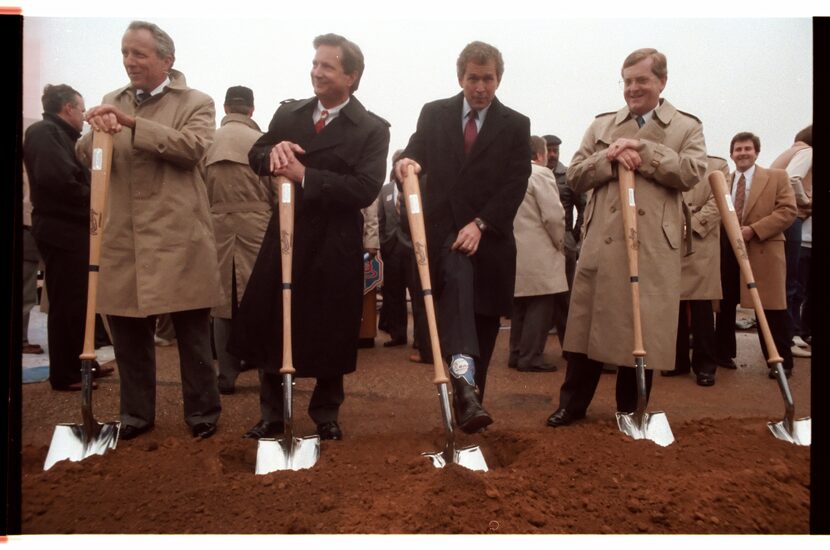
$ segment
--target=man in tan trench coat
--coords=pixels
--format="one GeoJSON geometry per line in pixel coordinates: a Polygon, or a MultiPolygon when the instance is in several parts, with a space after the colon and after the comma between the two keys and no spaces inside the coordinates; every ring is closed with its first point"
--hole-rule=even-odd
{"type": "Polygon", "coordinates": [[[691,225],[686,228],[692,243],[692,252],[683,256],[681,264],[681,298],[677,332],[675,369],[661,371],[662,376],[674,376],[685,375],[694,371],[698,385],[706,387],[714,385],[717,366],[715,351],[714,318],[711,300],[720,300],[722,296],[720,276],[720,215],[707,176],[713,171],[721,171],[727,177],[729,172],[726,160],[719,157],[709,156],[706,177],[690,190],[683,193],[684,207],[688,212],[691,225]],[[690,323],[693,337],[693,347],[691,361],[689,355],[689,343],[690,323]]]}
{"type": "Polygon", "coordinates": [[[225,301],[219,306],[212,309],[214,339],[219,368],[218,377],[219,391],[223,394],[234,394],[236,378],[241,370],[240,360],[226,351],[231,325],[231,319],[243,295],[270,219],[273,201],[273,192],[267,181],[263,181],[248,165],[248,151],[262,134],[258,125],[251,117],[254,111],[254,99],[252,89],[242,86],[232,86],[227,90],[224,105],[225,115],[215,135],[215,140],[206,153],[204,160],[206,182],[210,204],[218,257],[220,278],[225,301]]]}
{"type": "MultiPolygon", "coordinates": [[[[134,21],[128,26],[121,43],[123,63],[131,83],[106,95],[100,105],[89,110],[86,116],[93,129],[113,132],[114,147],[110,186],[104,225],[98,295],[98,312],[109,315],[120,379],[121,399],[121,439],[131,439],[153,428],[155,417],[155,352],[153,336],[157,314],[170,313],[174,324],[180,358],[185,419],[194,437],[209,438],[215,431],[221,408],[210,344],[209,310],[221,303],[217,257],[206,188],[198,164],[214,138],[215,112],[212,98],[187,86],[183,74],[172,69],[176,50],[169,35],[152,23],[134,21]]],[[[91,134],[78,143],[82,156],[91,153],[91,134]]]]}
{"type": "MultiPolygon", "coordinates": [[[[790,227],[797,215],[795,195],[786,170],[766,169],[755,164],[760,148],[760,139],[749,131],[734,135],[730,145],[730,155],[737,169],[729,179],[732,203],[736,212],[758,292],[774,343],[782,358],[786,376],[791,377],[793,365],[789,332],[786,293],[785,231],[790,227]]],[[[739,302],[743,307],[752,307],[752,301],[743,276],[739,274],[739,268],[728,239],[722,238],[721,272],[723,295],[716,324],[717,355],[722,363],[736,356],[735,323],[736,308],[739,302]]],[[[769,357],[761,330],[757,333],[764,356],[769,357]]],[[[770,368],[769,376],[774,379],[774,373],[770,368]]]]}
{"type": "MultiPolygon", "coordinates": [[[[636,407],[637,393],[633,354],[632,308],[626,248],[617,175],[617,163],[634,171],[639,247],[639,277],[643,334],[648,369],[673,369],[680,286],[683,218],[681,193],[691,188],[702,179],[706,171],[706,152],[701,122],[695,117],[680,111],[660,96],[667,82],[666,56],[654,49],[639,49],[630,54],[623,63],[622,74],[626,106],[618,111],[598,115],[588,130],[568,169],[567,182],[577,192],[592,191],[585,213],[583,244],[574,279],[564,347],[569,354],[566,378],[561,388],[559,406],[546,423],[552,427],[563,426],[584,417],[598,383],[603,363],[619,366],[616,387],[617,410],[631,413],[636,407]]],[[[650,390],[652,371],[647,369],[647,386],[650,390]]]]}

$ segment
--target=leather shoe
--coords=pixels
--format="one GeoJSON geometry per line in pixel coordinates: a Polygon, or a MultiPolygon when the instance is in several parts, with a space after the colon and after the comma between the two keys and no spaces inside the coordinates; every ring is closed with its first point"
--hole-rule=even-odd
{"type": "Polygon", "coordinates": [[[733,358],[726,358],[724,359],[717,359],[716,362],[720,368],[732,369],[733,370],[738,368],[733,358]]]}
{"type": "Polygon", "coordinates": [[[329,421],[317,425],[317,432],[321,440],[341,440],[343,436],[341,429],[336,421],[329,421]]]}
{"type": "MultiPolygon", "coordinates": [[[[777,376],[774,369],[769,367],[768,372],[768,377],[773,380],[777,378],[777,376]]],[[[794,369],[789,369],[785,368],[784,371],[786,379],[790,379],[792,375],[792,370],[794,369]]]]}
{"type": "Polygon", "coordinates": [[[405,338],[395,338],[383,343],[383,347],[394,347],[404,345],[406,345],[407,341],[405,338]]]}
{"type": "Polygon", "coordinates": [[[577,420],[584,418],[584,415],[575,415],[569,412],[564,408],[559,408],[550,415],[546,422],[547,426],[556,428],[557,427],[566,426],[577,420]]]}
{"type": "Polygon", "coordinates": [[[210,423],[207,422],[203,423],[199,423],[191,427],[193,437],[198,437],[204,439],[208,438],[215,434],[217,430],[217,425],[214,423],[210,423]]]}
{"type": "Polygon", "coordinates": [[[144,433],[145,433],[152,429],[153,425],[149,424],[143,427],[139,427],[132,425],[121,426],[118,437],[121,440],[128,440],[133,439],[144,433]]]}
{"type": "Polygon", "coordinates": [[[715,385],[715,378],[712,376],[704,374],[697,374],[697,385],[706,387],[715,385]]]}
{"type": "Polygon", "coordinates": [[[104,366],[98,365],[93,372],[93,378],[97,379],[110,376],[114,373],[115,368],[108,366],[104,366]]]}
{"type": "Polygon", "coordinates": [[[468,384],[465,380],[452,377],[453,390],[453,403],[456,422],[459,428],[466,433],[470,434],[478,432],[483,428],[493,423],[493,419],[480,403],[477,390],[475,386],[468,384]]]}
{"type": "MultiPolygon", "coordinates": [[[[59,391],[80,391],[84,388],[82,382],[72,383],[67,385],[61,386],[53,386],[52,390],[59,391]]],[[[97,383],[93,382],[92,385],[92,389],[94,390],[98,388],[97,383]]]]}
{"type": "Polygon", "coordinates": [[[284,432],[284,423],[280,421],[269,422],[262,420],[246,432],[242,437],[250,439],[275,438],[284,432]]]}
{"type": "Polygon", "coordinates": [[[685,375],[689,374],[690,370],[684,370],[672,369],[674,370],[660,371],[660,375],[664,377],[672,377],[685,375]]]}
{"type": "Polygon", "coordinates": [[[539,365],[521,366],[517,366],[516,369],[521,372],[554,372],[558,370],[558,366],[548,363],[539,365]]]}
{"type": "Polygon", "coordinates": [[[44,349],[38,344],[27,343],[22,345],[22,354],[44,354],[44,349]]]}

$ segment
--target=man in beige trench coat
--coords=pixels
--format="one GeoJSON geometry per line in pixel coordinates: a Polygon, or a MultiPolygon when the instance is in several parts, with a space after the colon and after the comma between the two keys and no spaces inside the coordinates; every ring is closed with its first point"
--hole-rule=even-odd
{"type": "MultiPolygon", "coordinates": [[[[618,111],[598,115],[587,131],[569,167],[567,181],[576,192],[592,191],[585,213],[583,244],[574,279],[564,347],[569,354],[566,378],[561,388],[559,406],[546,423],[552,427],[564,426],[585,416],[599,380],[603,363],[619,366],[616,387],[617,411],[632,412],[636,409],[637,390],[633,356],[632,308],[626,249],[617,175],[617,163],[634,170],[639,249],[639,278],[643,334],[648,369],[673,369],[680,288],[683,218],[681,193],[691,188],[702,179],[706,171],[706,152],[701,122],[695,117],[682,112],[660,96],[667,82],[666,56],[654,49],[640,49],[631,53],[623,63],[622,74],[626,106],[618,111]]],[[[647,389],[650,385],[652,370],[647,370],[647,389]]]]}
{"type": "MultiPolygon", "coordinates": [[[[114,151],[102,246],[97,311],[109,315],[120,379],[121,399],[121,439],[131,439],[153,428],[155,417],[155,351],[153,339],[156,315],[170,312],[175,329],[180,357],[185,420],[194,437],[209,438],[215,431],[221,408],[210,344],[209,309],[222,303],[216,249],[205,184],[198,166],[215,133],[215,112],[212,98],[187,86],[183,74],[172,69],[176,50],[169,35],[152,23],[134,21],[128,26],[121,43],[123,63],[131,83],[106,95],[101,105],[88,110],[86,117],[92,127],[113,133],[114,151]]],[[[83,157],[91,152],[91,133],[78,144],[83,157]]]]}

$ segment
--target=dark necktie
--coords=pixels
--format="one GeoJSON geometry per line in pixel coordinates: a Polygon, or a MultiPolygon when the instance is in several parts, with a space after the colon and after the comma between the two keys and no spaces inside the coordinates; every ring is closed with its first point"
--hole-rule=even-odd
{"type": "Polygon", "coordinates": [[[325,126],[325,122],[329,114],[328,110],[322,110],[319,120],[315,124],[315,131],[319,134],[325,126]]]}
{"type": "Polygon", "coordinates": [[[638,116],[636,117],[636,121],[637,123],[639,128],[641,128],[644,126],[645,122],[644,118],[642,116],[638,116]]]}
{"type": "Polygon", "coordinates": [[[477,136],[478,131],[476,122],[477,118],[477,111],[471,110],[468,114],[468,120],[466,126],[465,125],[464,138],[465,154],[468,154],[472,148],[477,136]]]}
{"type": "Polygon", "coordinates": [[[144,102],[151,97],[151,94],[147,92],[141,91],[143,92],[138,92],[137,96],[137,100],[139,104],[143,103],[144,102]]]}
{"type": "Polygon", "coordinates": [[[737,186],[734,207],[739,223],[743,223],[743,210],[745,201],[746,189],[746,179],[744,174],[741,174],[737,184],[737,186]]]}

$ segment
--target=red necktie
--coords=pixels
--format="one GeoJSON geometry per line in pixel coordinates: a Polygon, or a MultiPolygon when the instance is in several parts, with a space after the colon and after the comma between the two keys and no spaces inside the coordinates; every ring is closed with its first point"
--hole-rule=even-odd
{"type": "Polygon", "coordinates": [[[478,130],[476,125],[477,115],[477,111],[471,110],[468,114],[468,121],[465,127],[464,138],[465,154],[469,154],[476,139],[478,130]]]}
{"type": "Polygon", "coordinates": [[[746,179],[744,174],[741,175],[738,181],[736,192],[735,203],[734,205],[736,214],[738,218],[739,223],[743,223],[743,210],[745,201],[746,189],[746,179]]]}
{"type": "Polygon", "coordinates": [[[323,110],[319,119],[315,124],[315,131],[319,134],[325,126],[325,122],[327,118],[329,113],[327,110],[323,110]]]}

